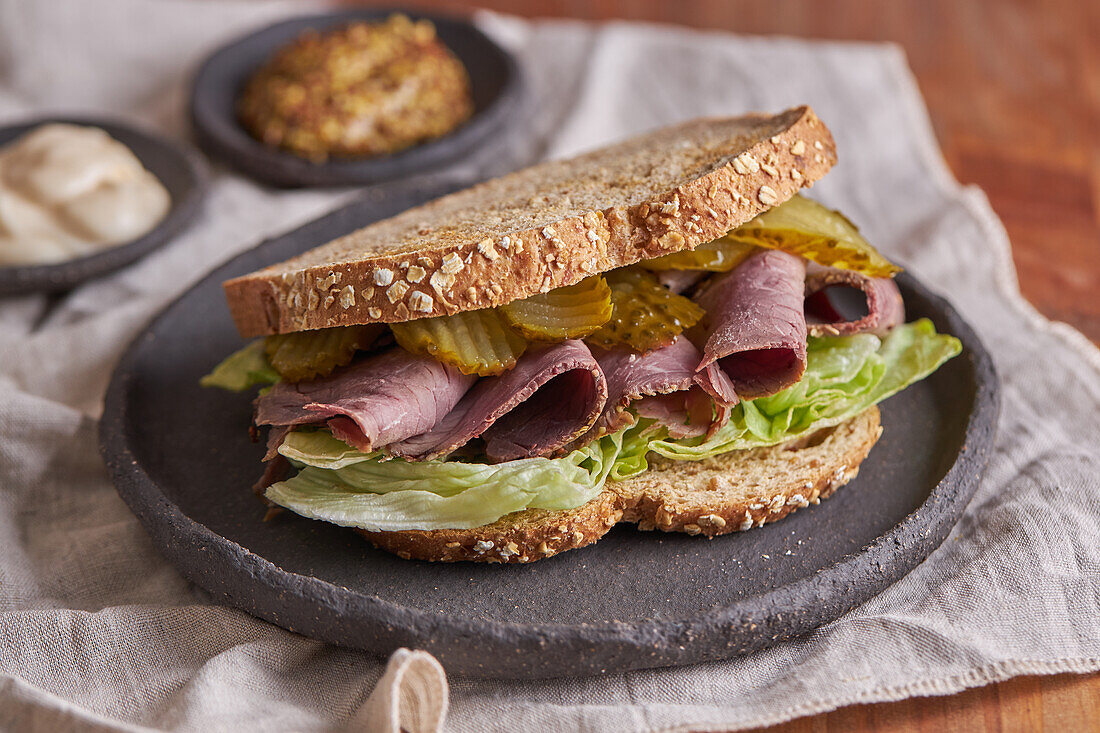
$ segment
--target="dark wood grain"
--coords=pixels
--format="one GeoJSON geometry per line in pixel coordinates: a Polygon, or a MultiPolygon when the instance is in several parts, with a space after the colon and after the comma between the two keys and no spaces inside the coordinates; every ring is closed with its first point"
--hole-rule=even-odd
{"type": "MultiPolygon", "coordinates": [[[[533,17],[616,18],[645,20],[753,34],[897,42],[905,49],[928,105],[939,142],[957,179],[981,186],[1008,229],[1023,295],[1047,316],[1074,325],[1095,342],[1100,342],[1100,3],[1095,0],[1019,0],[880,2],[873,0],[785,0],[781,4],[737,0],[480,0],[419,0],[418,6],[462,12],[477,6],[533,17]]],[[[1100,731],[1100,675],[1024,677],[946,697],[914,698],[895,703],[851,707],[772,728],[783,733],[841,731],[1100,731]]]]}

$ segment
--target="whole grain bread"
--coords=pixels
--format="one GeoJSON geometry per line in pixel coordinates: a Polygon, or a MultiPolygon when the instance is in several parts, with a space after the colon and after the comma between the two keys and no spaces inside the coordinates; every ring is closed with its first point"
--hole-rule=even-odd
{"type": "Polygon", "coordinates": [[[641,530],[677,531],[710,537],[760,526],[780,519],[799,508],[818,503],[854,478],[882,431],[878,407],[872,407],[848,421],[787,444],[733,452],[695,462],[671,460],[650,456],[650,469],[643,474],[622,482],[609,482],[604,492],[583,506],[567,511],[528,510],[508,515],[494,523],[473,529],[391,532],[361,532],[372,544],[406,558],[448,562],[461,561],[527,563],[594,543],[620,521],[636,523],[641,530]]]}
{"type": "Polygon", "coordinates": [[[236,325],[244,337],[374,322],[397,322],[493,306],[577,282],[590,275],[709,242],[819,180],[836,161],[833,137],[809,107],[797,107],[778,114],[697,120],[662,129],[572,159],[543,163],[452,194],[361,229],[290,260],[226,282],[225,291],[236,325]]]}

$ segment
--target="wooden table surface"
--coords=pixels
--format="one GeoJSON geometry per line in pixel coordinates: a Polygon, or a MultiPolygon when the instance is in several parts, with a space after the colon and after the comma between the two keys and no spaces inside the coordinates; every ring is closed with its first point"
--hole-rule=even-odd
{"type": "MultiPolygon", "coordinates": [[[[1008,229],[1023,295],[1046,316],[1072,324],[1097,343],[1100,337],[1100,0],[1049,0],[877,2],[873,0],[785,0],[776,4],[725,0],[478,0],[420,0],[419,6],[462,12],[476,6],[533,17],[620,18],[672,23],[698,28],[830,39],[893,41],[904,47],[929,108],[940,144],[958,180],[979,185],[1008,229]]],[[[1100,675],[1024,677],[947,697],[917,698],[895,703],[854,706],[769,729],[784,732],[885,730],[1052,731],[1059,733],[1100,729],[1100,675]]]]}

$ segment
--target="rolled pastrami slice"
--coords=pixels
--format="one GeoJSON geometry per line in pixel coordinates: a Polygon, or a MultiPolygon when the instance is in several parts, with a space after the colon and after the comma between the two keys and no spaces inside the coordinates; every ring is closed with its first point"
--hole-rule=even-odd
{"type": "MultiPolygon", "coordinates": [[[[801,258],[776,250],[765,250],[753,254],[735,269],[712,282],[695,300],[707,311],[703,359],[697,369],[702,372],[715,363],[726,376],[741,399],[753,399],[773,394],[798,382],[806,367],[807,332],[804,311],[805,262],[801,258]]],[[[718,392],[715,374],[705,377],[710,393],[718,392]]]]}
{"type": "Polygon", "coordinates": [[[327,422],[336,437],[363,451],[370,451],[430,430],[451,412],[476,379],[432,358],[414,355],[398,347],[354,363],[320,379],[293,384],[281,382],[256,400],[256,423],[283,426],[310,424],[327,422]]]}
{"type": "Polygon", "coordinates": [[[390,446],[393,455],[422,460],[449,454],[478,436],[484,438],[486,455],[494,461],[504,461],[553,453],[569,444],[588,431],[600,416],[607,398],[607,384],[599,365],[586,346],[579,340],[568,340],[558,344],[531,349],[521,357],[513,369],[501,375],[482,379],[434,429],[390,446]]]}
{"type": "Polygon", "coordinates": [[[814,336],[831,335],[847,335],[866,332],[881,336],[905,321],[905,316],[903,299],[893,278],[871,278],[856,272],[811,264],[808,270],[805,288],[805,311],[809,333],[814,336]],[[867,314],[855,319],[848,319],[838,312],[829,299],[827,293],[829,288],[844,287],[860,290],[865,298],[867,314]]]}
{"type": "Polygon", "coordinates": [[[590,433],[582,441],[620,430],[634,423],[633,416],[625,409],[633,404],[641,415],[657,419],[679,437],[705,433],[712,424],[714,410],[710,399],[696,383],[695,370],[702,356],[698,349],[682,334],[669,345],[642,355],[627,347],[619,347],[609,350],[594,348],[593,352],[607,380],[608,398],[602,414],[590,433]]]}
{"type": "Polygon", "coordinates": [[[739,399],[734,386],[730,378],[717,363],[712,362],[704,367],[694,375],[695,382],[720,406],[728,408],[737,404],[739,399]]]}

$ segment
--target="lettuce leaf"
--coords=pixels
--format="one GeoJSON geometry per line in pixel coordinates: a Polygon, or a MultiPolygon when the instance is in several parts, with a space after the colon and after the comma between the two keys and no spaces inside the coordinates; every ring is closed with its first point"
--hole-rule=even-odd
{"type": "Polygon", "coordinates": [[[817,429],[841,423],[925,376],[961,351],[961,343],[953,337],[936,333],[930,321],[922,320],[896,328],[883,340],[868,334],[810,339],[806,374],[799,383],[773,396],[742,403],[734,409],[730,423],[709,438],[671,439],[664,428],[645,418],[629,428],[602,438],[559,459],[533,458],[492,465],[451,461],[412,462],[354,450],[323,430],[290,433],[279,452],[303,468],[298,475],[268,487],[268,499],[305,517],[376,531],[476,527],[493,522],[507,514],[529,508],[561,510],[577,507],[598,496],[607,480],[621,481],[646,471],[650,451],[677,460],[697,460],[734,450],[778,444],[817,429]]]}
{"type": "Polygon", "coordinates": [[[844,422],[936,370],[943,363],[961,352],[961,343],[953,336],[937,334],[930,320],[923,319],[896,327],[883,341],[868,333],[842,337],[810,338],[807,367],[801,382],[775,395],[742,403],[735,407],[729,423],[708,439],[657,440],[650,443],[649,450],[669,458],[684,460],[698,460],[730,451],[772,445],[790,440],[812,431],[844,422]]]}
{"type": "Polygon", "coordinates": [[[236,392],[244,391],[257,384],[270,385],[279,381],[280,377],[270,363],[265,353],[263,340],[259,339],[252,342],[230,355],[217,365],[211,372],[200,379],[200,385],[204,387],[214,387],[236,392]]]}
{"type": "Polygon", "coordinates": [[[561,459],[529,458],[493,465],[447,461],[414,462],[340,450],[329,452],[323,440],[295,441],[285,454],[305,466],[296,476],[268,487],[265,495],[272,501],[303,516],[374,531],[394,531],[410,529],[472,528],[493,522],[506,514],[529,508],[567,509],[582,505],[599,495],[620,451],[622,433],[599,439],[561,459]],[[327,467],[342,463],[340,468],[327,467]]]}
{"type": "Polygon", "coordinates": [[[296,465],[305,465],[327,469],[339,469],[381,456],[377,451],[368,453],[356,449],[336,438],[326,429],[299,428],[287,434],[277,451],[296,465]]]}

